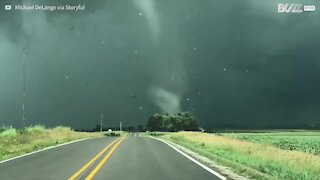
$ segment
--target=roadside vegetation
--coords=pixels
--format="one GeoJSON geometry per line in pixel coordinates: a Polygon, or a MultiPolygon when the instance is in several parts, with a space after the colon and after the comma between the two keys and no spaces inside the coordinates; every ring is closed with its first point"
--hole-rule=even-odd
{"type": "Polygon", "coordinates": [[[320,167],[319,142],[320,134],[316,132],[302,132],[270,133],[244,133],[221,133],[215,134],[195,132],[179,132],[177,133],[165,133],[162,137],[173,142],[189,148],[191,150],[209,158],[219,164],[232,168],[236,173],[256,179],[297,179],[302,180],[307,179],[313,180],[320,179],[320,167]]]}
{"type": "Polygon", "coordinates": [[[31,126],[24,129],[18,129],[7,127],[0,127],[0,160],[2,160],[34,151],[45,148],[46,147],[55,145],[78,139],[87,138],[101,137],[104,135],[101,133],[94,133],[78,132],[74,131],[68,127],[63,127],[61,126],[48,129],[43,126],[37,125],[35,126],[31,126]]]}

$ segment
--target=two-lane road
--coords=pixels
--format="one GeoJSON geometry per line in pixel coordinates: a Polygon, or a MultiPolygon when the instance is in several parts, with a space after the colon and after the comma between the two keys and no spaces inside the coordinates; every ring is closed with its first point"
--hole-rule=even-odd
{"type": "Polygon", "coordinates": [[[62,180],[67,179],[73,176],[76,179],[84,179],[89,176],[95,169],[94,179],[127,180],[142,180],[146,179],[161,180],[166,180],[177,179],[186,180],[190,179],[209,180],[220,179],[177,152],[166,144],[157,140],[145,137],[141,137],[137,134],[130,137],[122,138],[110,138],[110,137],[87,140],[51,149],[0,164],[0,179],[7,180],[35,180],[40,179],[51,180],[62,180]],[[78,172],[77,176],[72,175],[78,172]]]}

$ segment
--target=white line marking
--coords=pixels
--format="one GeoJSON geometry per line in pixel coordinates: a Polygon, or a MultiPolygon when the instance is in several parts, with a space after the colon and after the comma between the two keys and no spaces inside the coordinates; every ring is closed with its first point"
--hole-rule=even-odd
{"type": "Polygon", "coordinates": [[[50,146],[43,149],[42,149],[32,152],[22,155],[18,156],[8,159],[1,161],[0,160],[0,164],[10,161],[24,157],[30,155],[44,151],[55,148],[66,145],[82,141],[90,139],[93,139],[91,138],[84,138],[86,139],[81,139],[73,141],[68,142],[61,144],[56,145],[54,146],[50,146]]]}
{"type": "Polygon", "coordinates": [[[149,137],[155,139],[162,142],[166,144],[172,148],[176,151],[184,156],[195,163],[196,164],[206,170],[212,174],[216,176],[222,180],[226,180],[228,179],[217,172],[213,170],[207,166],[193,158],[180,150],[168,142],[164,140],[152,137],[149,137]]]}

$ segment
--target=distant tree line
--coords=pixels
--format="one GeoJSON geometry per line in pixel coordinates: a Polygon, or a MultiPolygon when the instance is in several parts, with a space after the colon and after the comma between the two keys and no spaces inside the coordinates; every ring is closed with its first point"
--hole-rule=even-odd
{"type": "Polygon", "coordinates": [[[173,114],[169,114],[167,113],[163,114],[157,113],[153,115],[149,118],[146,126],[147,130],[154,131],[172,131],[191,130],[199,130],[199,128],[197,120],[191,113],[187,112],[180,112],[182,113],[173,114]]]}

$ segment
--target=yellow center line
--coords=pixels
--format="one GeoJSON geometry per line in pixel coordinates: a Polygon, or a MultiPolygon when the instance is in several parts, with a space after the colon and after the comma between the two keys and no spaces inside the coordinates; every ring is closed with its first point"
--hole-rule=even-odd
{"type": "Polygon", "coordinates": [[[122,138],[119,138],[117,139],[112,142],[107,146],[93,158],[80,169],[74,174],[69,178],[67,179],[70,180],[74,180],[82,173],[93,163],[104,153],[114,144],[119,140],[122,138]]]}
{"type": "Polygon", "coordinates": [[[122,142],[123,142],[125,138],[121,139],[121,140],[117,142],[117,144],[113,146],[113,147],[105,157],[100,162],[91,173],[87,176],[86,180],[92,180],[97,173],[104,164],[109,158],[116,149],[121,143],[122,142]]]}

